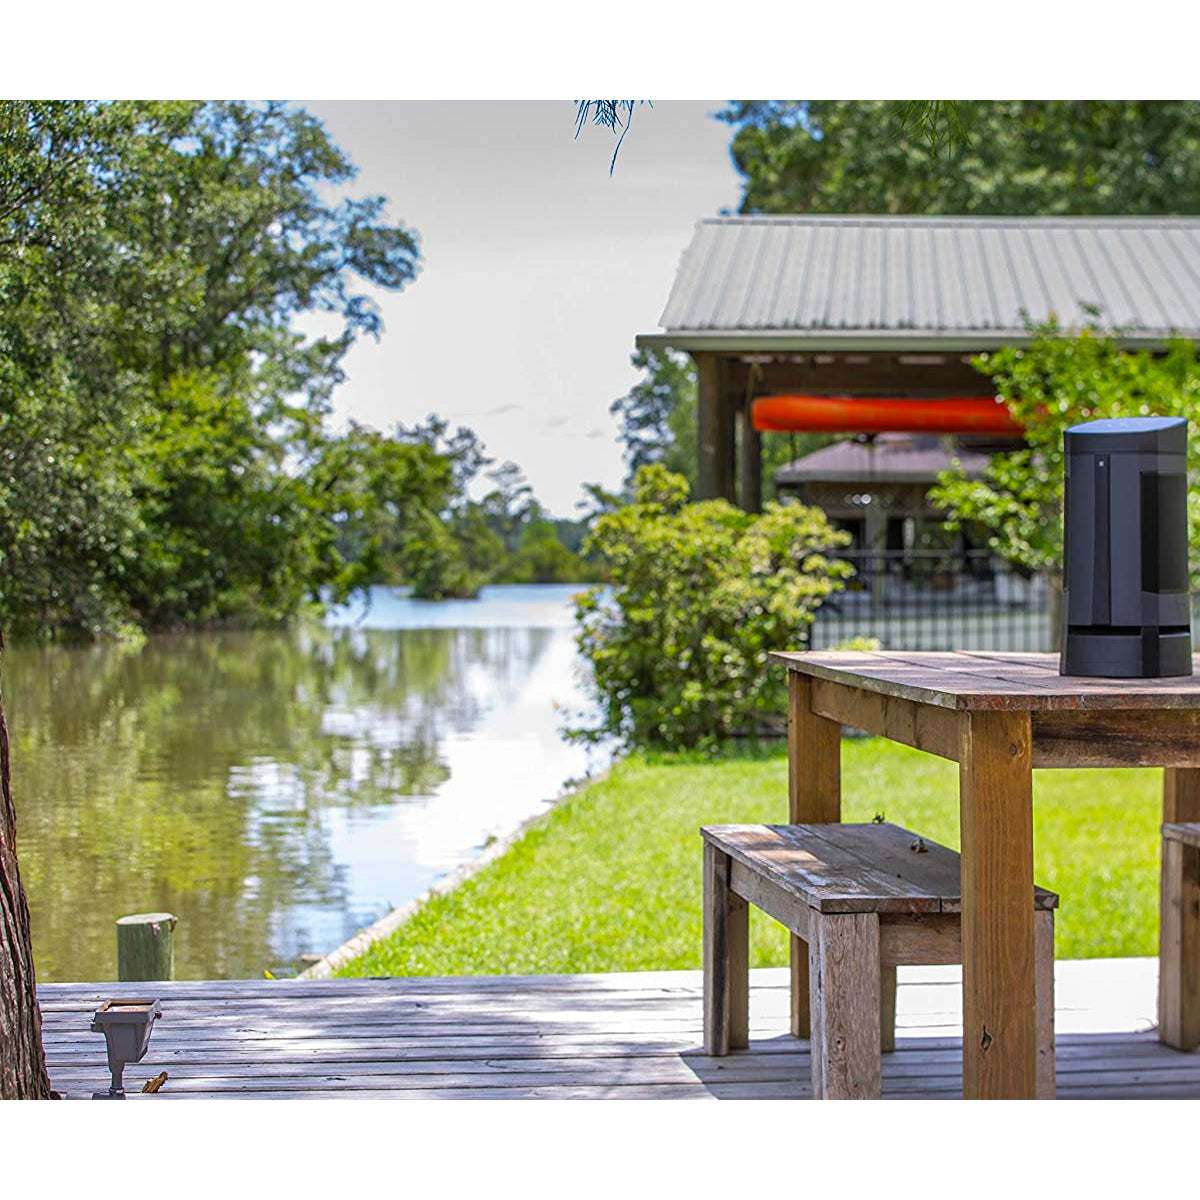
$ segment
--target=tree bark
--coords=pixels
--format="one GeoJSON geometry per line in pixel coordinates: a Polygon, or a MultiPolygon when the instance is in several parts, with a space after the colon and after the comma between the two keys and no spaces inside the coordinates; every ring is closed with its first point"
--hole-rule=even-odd
{"type": "MultiPolygon", "coordinates": [[[[0,1099],[49,1099],[52,1095],[41,1037],[41,1015],[36,999],[29,910],[18,868],[15,832],[15,811],[11,796],[9,738],[0,698],[0,1099]]],[[[0,634],[0,652],[3,648],[3,638],[0,634]]]]}

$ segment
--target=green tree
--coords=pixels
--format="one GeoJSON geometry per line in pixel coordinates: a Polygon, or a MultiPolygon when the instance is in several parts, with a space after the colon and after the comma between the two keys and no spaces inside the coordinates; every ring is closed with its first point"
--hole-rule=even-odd
{"type": "Polygon", "coordinates": [[[449,465],[453,482],[438,505],[428,505],[398,560],[398,579],[412,584],[415,594],[427,599],[474,595],[487,583],[566,582],[594,579],[596,569],[585,564],[576,553],[582,533],[576,522],[553,522],[538,503],[519,465],[508,461],[484,473],[493,486],[481,499],[471,499],[470,490],[481,471],[492,463],[475,432],[461,426],[451,435],[446,421],[433,415],[412,428],[400,427],[397,437],[437,452],[449,465]]]}
{"type": "Polygon", "coordinates": [[[397,425],[397,440],[425,446],[449,461],[453,483],[448,502],[453,510],[464,508],[469,502],[468,488],[479,473],[494,461],[487,456],[485,447],[475,432],[468,427],[460,426],[451,434],[447,420],[435,414],[429,414],[425,421],[412,426],[397,425]]]}
{"type": "Polygon", "coordinates": [[[583,565],[578,555],[570,551],[560,539],[554,523],[542,515],[532,517],[523,524],[518,537],[515,553],[502,578],[503,582],[553,583],[568,582],[583,582],[593,578],[595,573],[583,565]]]}
{"type": "Polygon", "coordinates": [[[521,468],[510,460],[488,472],[487,476],[495,485],[480,503],[489,525],[502,541],[508,554],[514,554],[517,550],[522,528],[531,517],[540,510],[521,468]]]}
{"type": "Polygon", "coordinates": [[[84,404],[79,383],[98,376],[97,330],[101,307],[85,279],[88,256],[82,249],[104,224],[98,176],[107,177],[135,135],[139,114],[153,120],[166,106],[93,106],[80,103],[0,102],[0,433],[6,470],[0,473],[0,624],[18,638],[65,627],[89,634],[120,626],[125,615],[122,599],[110,582],[127,560],[140,521],[129,487],[129,456],[121,450],[136,434],[136,416],[145,391],[138,380],[127,375],[102,403],[84,404]]]}
{"type": "Polygon", "coordinates": [[[381,333],[381,317],[364,284],[395,291],[414,279],[418,255],[413,233],[382,220],[383,196],[329,199],[354,178],[357,169],[310,113],[276,103],[217,102],[176,106],[125,145],[110,176],[98,180],[103,226],[85,248],[95,253],[93,286],[112,320],[111,343],[122,364],[161,382],[177,371],[205,368],[240,372],[256,402],[276,415],[292,415],[291,399],[296,393],[321,406],[341,379],[341,361],[357,335],[381,333]],[[292,328],[297,314],[316,311],[334,315],[342,325],[337,335],[305,341],[292,328]]]}
{"type": "MultiPolygon", "coordinates": [[[[930,137],[930,109],[915,113],[893,101],[737,101],[720,114],[733,128],[732,156],[744,179],[742,213],[968,213],[1013,215],[1194,213],[1200,189],[1200,102],[1194,101],[960,101],[941,111],[949,126],[947,135],[930,137]]],[[[933,130],[942,128],[935,112],[933,130]]]]}
{"type": "Polygon", "coordinates": [[[487,473],[495,487],[474,507],[500,544],[504,555],[494,563],[491,578],[497,583],[544,583],[588,581],[596,577],[595,569],[585,564],[578,554],[564,543],[563,534],[577,538],[580,532],[574,523],[553,521],[535,498],[521,469],[511,461],[487,473]]]}
{"type": "Polygon", "coordinates": [[[589,542],[606,565],[612,593],[591,590],[577,601],[578,647],[592,665],[595,692],[603,716],[599,727],[583,734],[620,736],[633,745],[695,746],[749,731],[784,707],[786,684],[781,673],[768,669],[768,651],[800,644],[822,598],[840,588],[852,567],[827,556],[849,538],[831,527],[818,509],[769,502],[761,515],[748,514],[720,499],[688,504],[688,483],[659,464],[641,468],[635,479],[635,503],[599,517],[589,542]]]}
{"type": "Polygon", "coordinates": [[[660,463],[685,476],[693,488],[695,483],[696,375],[692,360],[680,352],[640,349],[631,356],[631,366],[644,374],[625,395],[611,402],[610,412],[619,419],[619,436],[624,445],[629,481],[642,466],[660,463]]]}
{"type": "Polygon", "coordinates": [[[332,579],[333,599],[344,600],[351,592],[378,583],[410,583],[419,597],[432,598],[473,593],[478,588],[446,523],[459,492],[455,461],[428,440],[401,429],[392,437],[353,422],[342,436],[327,438],[302,479],[301,495],[318,506],[317,518],[328,520],[320,577],[332,579]],[[331,542],[327,529],[337,531],[331,542]]]}
{"type": "Polygon", "coordinates": [[[436,513],[426,511],[419,514],[407,530],[403,566],[403,580],[411,585],[413,594],[416,598],[434,600],[474,597],[488,580],[486,575],[476,572],[464,557],[463,548],[436,513]]]}
{"type": "Polygon", "coordinates": [[[313,579],[319,575],[319,534],[303,496],[303,481],[280,470],[278,450],[243,393],[222,388],[220,379],[206,372],[181,372],[171,377],[146,410],[133,493],[138,507],[139,525],[121,581],[133,617],[146,628],[235,620],[280,621],[295,612],[310,594],[313,579]]]}

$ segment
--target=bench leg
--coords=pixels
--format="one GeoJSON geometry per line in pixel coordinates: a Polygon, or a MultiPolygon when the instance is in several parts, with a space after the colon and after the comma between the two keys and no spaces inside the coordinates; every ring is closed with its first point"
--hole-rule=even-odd
{"type": "Polygon", "coordinates": [[[895,1051],[895,1029],[897,970],[896,965],[883,965],[880,971],[880,1044],[882,1052],[889,1053],[895,1051]]]}
{"type": "Polygon", "coordinates": [[[706,841],[704,848],[704,887],[703,908],[704,1048],[712,1056],[725,1056],[731,1048],[742,1048],[748,1044],[748,904],[729,889],[729,857],[706,841]]]}
{"type": "Polygon", "coordinates": [[[1162,849],[1159,1002],[1159,1040],[1179,1050],[1191,1050],[1200,1044],[1200,849],[1186,846],[1179,841],[1163,839],[1162,849]]]}
{"type": "Polygon", "coordinates": [[[1054,910],[1044,910],[1035,913],[1035,969],[1037,1041],[1037,1098],[1043,1100],[1055,1099],[1056,1079],[1054,969],[1054,910]]]}
{"type": "Polygon", "coordinates": [[[726,899],[726,913],[728,981],[729,1045],[730,1049],[745,1049],[749,1043],[749,906],[747,901],[728,889],[726,899]]]}
{"type": "Polygon", "coordinates": [[[881,1096],[880,980],[879,922],[877,914],[813,914],[809,946],[810,1005],[812,1026],[811,1052],[814,1099],[873,1099],[881,1096]]]}

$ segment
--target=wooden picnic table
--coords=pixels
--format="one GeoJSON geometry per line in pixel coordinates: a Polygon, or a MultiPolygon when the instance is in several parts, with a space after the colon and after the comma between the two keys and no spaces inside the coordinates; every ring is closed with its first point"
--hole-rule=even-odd
{"type": "MultiPolygon", "coordinates": [[[[1032,769],[1074,767],[1164,767],[1164,822],[1200,821],[1200,678],[1105,680],[1059,676],[1057,655],[973,652],[820,652],[776,652],[770,657],[789,669],[789,819],[793,824],[840,821],[840,732],[844,724],[959,762],[964,1032],[963,1087],[965,1098],[1034,1098],[1037,1087],[1034,965],[1032,769]]],[[[792,1029],[799,1037],[809,1035],[807,956],[792,943],[792,1029]]],[[[1163,972],[1181,968],[1164,955],[1163,972]]]]}

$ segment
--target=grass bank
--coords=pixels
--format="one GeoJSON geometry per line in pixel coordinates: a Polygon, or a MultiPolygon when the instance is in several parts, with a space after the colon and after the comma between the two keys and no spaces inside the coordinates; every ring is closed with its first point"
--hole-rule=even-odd
{"type": "MultiPolygon", "coordinates": [[[[344,975],[420,975],[564,973],[700,967],[701,926],[701,824],[785,821],[787,760],[781,748],[742,751],[713,762],[685,756],[634,756],[617,765],[608,777],[573,796],[531,829],[510,851],[454,892],[431,901],[400,929],[338,973],[344,975]]],[[[1155,955],[1161,772],[1147,770],[1037,772],[1034,778],[1037,881],[1062,895],[1057,931],[1057,956],[1067,958],[1155,955]]],[[[957,766],[881,739],[855,739],[843,743],[843,819],[863,822],[882,810],[887,818],[957,848],[957,766]]],[[[751,965],[783,965],[786,961],[786,935],[757,911],[752,914],[751,965]]]]}

